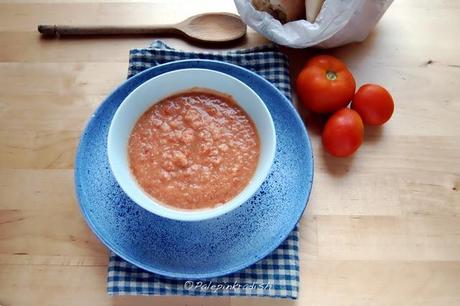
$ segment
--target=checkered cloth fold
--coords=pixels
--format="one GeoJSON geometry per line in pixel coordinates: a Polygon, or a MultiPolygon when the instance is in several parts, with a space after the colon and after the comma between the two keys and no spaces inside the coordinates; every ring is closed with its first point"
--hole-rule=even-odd
{"type": "MultiPolygon", "coordinates": [[[[109,259],[107,292],[111,295],[178,295],[201,296],[259,296],[296,299],[298,294],[299,278],[299,263],[298,250],[299,234],[297,226],[279,247],[265,258],[245,269],[229,275],[197,281],[180,280],[166,277],[145,271],[129,263],[112,253],[109,259]]],[[[148,68],[171,61],[186,59],[208,59],[224,61],[241,66],[255,72],[274,84],[289,100],[291,99],[289,74],[287,58],[273,46],[264,46],[240,50],[224,52],[188,52],[172,49],[161,41],[154,41],[150,47],[141,49],[134,49],[130,51],[130,58],[128,78],[148,68]]]]}

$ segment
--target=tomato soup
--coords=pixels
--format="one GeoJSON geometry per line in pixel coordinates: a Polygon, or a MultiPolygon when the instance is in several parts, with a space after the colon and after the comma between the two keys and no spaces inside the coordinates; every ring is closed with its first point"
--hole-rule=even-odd
{"type": "Polygon", "coordinates": [[[134,127],[129,140],[128,153],[131,170],[138,183],[150,196],[167,205],[183,209],[196,209],[213,207],[227,202],[243,190],[253,176],[259,160],[260,144],[256,128],[249,116],[239,107],[231,96],[205,89],[195,88],[168,97],[155,104],[140,117],[134,127]]]}

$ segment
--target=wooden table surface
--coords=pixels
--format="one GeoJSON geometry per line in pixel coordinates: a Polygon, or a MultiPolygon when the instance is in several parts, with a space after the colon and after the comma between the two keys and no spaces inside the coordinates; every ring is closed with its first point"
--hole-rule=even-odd
{"type": "MultiPolygon", "coordinates": [[[[298,301],[249,298],[114,297],[106,296],[107,249],[94,237],[81,216],[74,194],[73,171],[76,145],[85,122],[106,95],[126,77],[129,48],[147,46],[151,38],[126,38],[41,40],[36,32],[36,24],[43,23],[99,24],[141,24],[175,22],[195,13],[210,11],[235,11],[232,1],[182,1],[172,0],[79,2],[56,0],[0,0],[0,306],[42,305],[390,305],[460,305],[460,60],[460,2],[456,0],[413,0],[395,1],[370,37],[365,42],[327,51],[348,62],[359,84],[370,82],[383,84],[392,92],[397,106],[393,118],[383,129],[367,129],[363,146],[353,158],[336,160],[323,153],[317,128],[312,124],[309,131],[313,143],[315,160],[315,180],[308,207],[301,221],[301,285],[298,301]]],[[[286,50],[290,57],[293,79],[312,50],[286,50]]],[[[267,42],[251,30],[246,40],[232,47],[253,46],[267,42]]],[[[173,46],[190,50],[203,48],[175,39],[164,39],[173,46]]]]}

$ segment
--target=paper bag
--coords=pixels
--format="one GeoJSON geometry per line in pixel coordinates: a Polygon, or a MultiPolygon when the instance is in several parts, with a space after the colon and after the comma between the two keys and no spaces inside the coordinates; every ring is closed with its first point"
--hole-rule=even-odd
{"type": "Polygon", "coordinates": [[[252,5],[250,0],[235,0],[236,7],[243,21],[249,26],[270,40],[278,44],[295,48],[303,48],[314,46],[325,48],[330,48],[364,40],[372,30],[387,9],[394,0],[326,0],[323,5],[319,14],[313,24],[305,20],[299,20],[290,22],[283,24],[266,12],[256,10],[252,5]]]}

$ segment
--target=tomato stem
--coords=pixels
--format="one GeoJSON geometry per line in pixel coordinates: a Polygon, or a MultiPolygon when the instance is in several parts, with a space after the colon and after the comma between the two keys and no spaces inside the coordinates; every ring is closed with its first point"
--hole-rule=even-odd
{"type": "Polygon", "coordinates": [[[327,71],[326,74],[327,79],[333,81],[337,79],[337,74],[335,72],[331,71],[327,71]]]}

